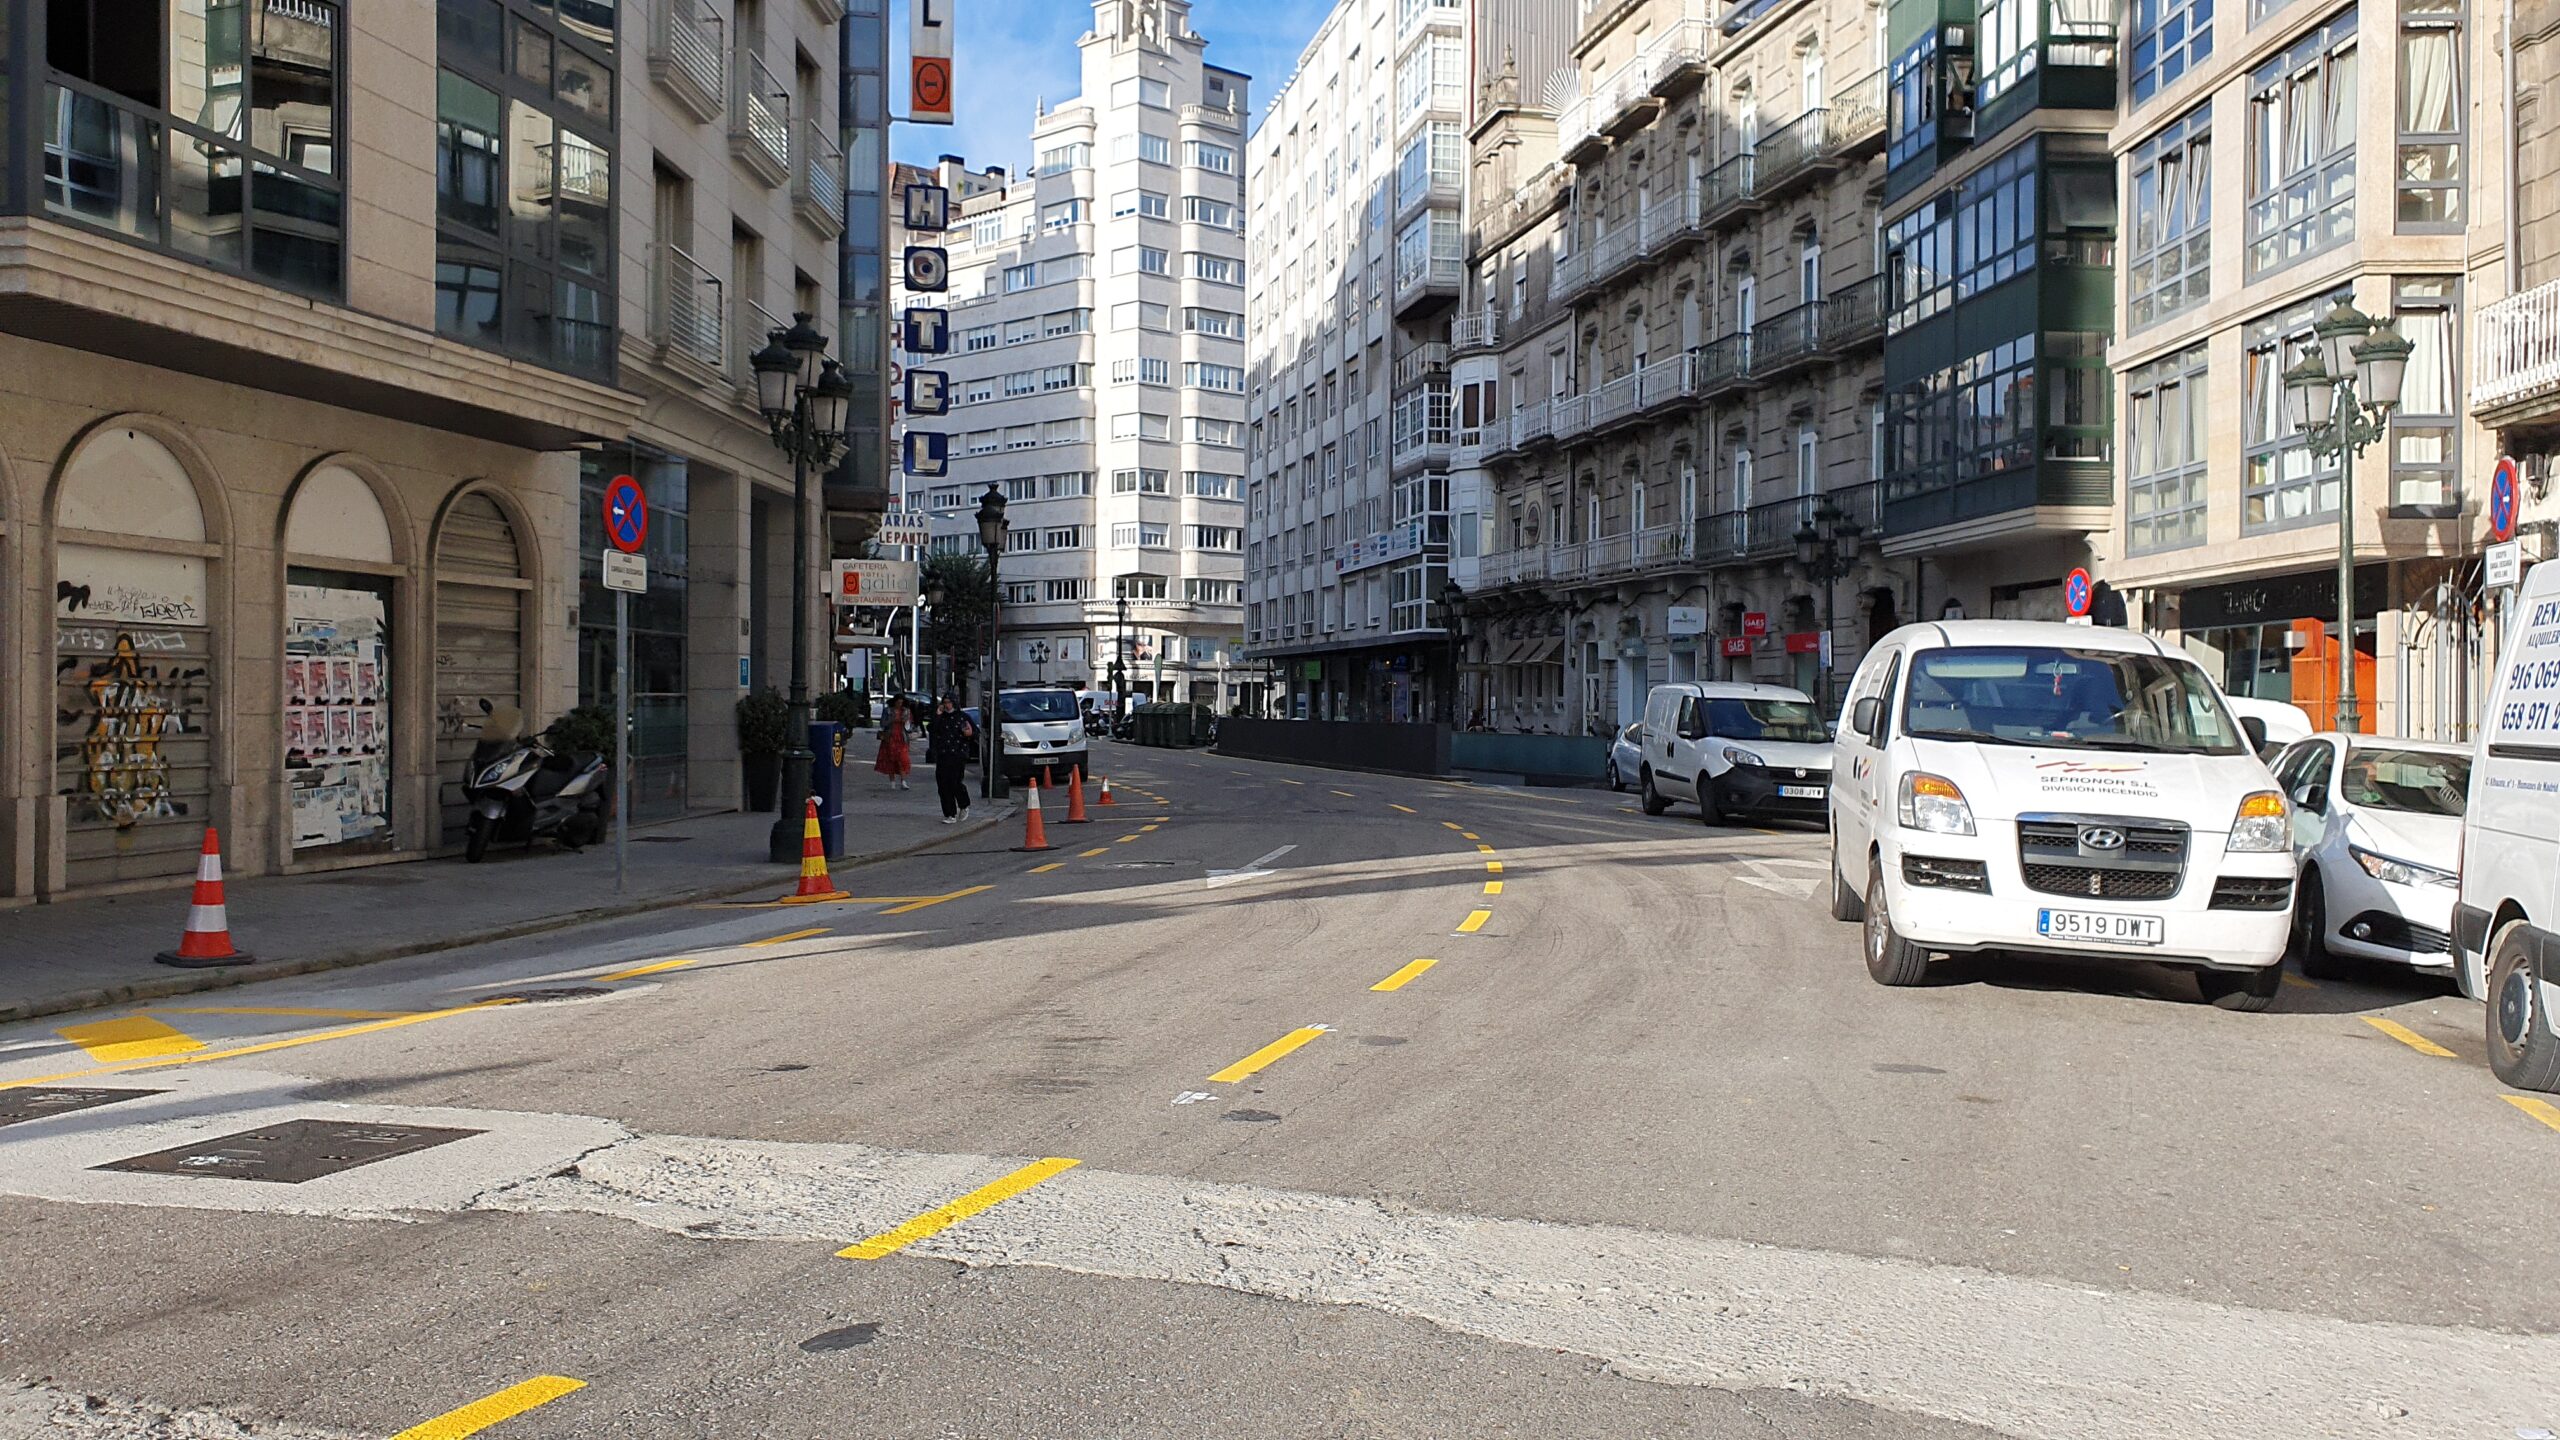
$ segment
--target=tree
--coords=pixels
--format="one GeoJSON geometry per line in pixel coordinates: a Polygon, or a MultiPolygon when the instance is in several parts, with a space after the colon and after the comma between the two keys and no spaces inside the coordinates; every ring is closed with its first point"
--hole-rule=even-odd
{"type": "Polygon", "coordinates": [[[944,594],[941,603],[931,606],[922,641],[929,652],[949,656],[963,703],[968,699],[969,678],[985,653],[995,605],[992,575],[982,556],[964,553],[929,556],[922,564],[921,579],[923,592],[931,593],[938,585],[944,594]]]}

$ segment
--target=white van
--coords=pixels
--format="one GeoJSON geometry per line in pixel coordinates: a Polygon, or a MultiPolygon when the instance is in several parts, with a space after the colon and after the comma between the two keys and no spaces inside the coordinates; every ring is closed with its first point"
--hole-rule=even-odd
{"type": "Polygon", "coordinates": [[[1058,687],[1007,687],[997,696],[1002,722],[1004,772],[1007,780],[1022,781],[1039,772],[1050,785],[1062,782],[1075,769],[1091,774],[1087,737],[1074,691],[1058,687]]]}
{"type": "Polygon", "coordinates": [[[1873,645],[1853,680],[1834,755],[1832,915],[1865,922],[1865,955],[1872,977],[1888,986],[1920,983],[1932,952],[1985,950],[2137,959],[2193,969],[2204,996],[2227,1009],[2265,1010],[2280,985],[2295,878],[2287,802],[2209,676],[2181,651],[2124,629],[2042,622],[1954,620],[1905,626],[1873,645]]]}
{"type": "Polygon", "coordinates": [[[2464,994],[2487,1001],[2487,1046],[2491,1067],[2502,1082],[2525,1089],[2560,1090],[2560,1039],[2551,1017],[2560,997],[2560,826],[2553,816],[2560,803],[2560,563],[2542,563],[2527,573],[2513,612],[2516,617],[2480,722],[2461,830],[2459,897],[2454,916],[2455,974],[2464,994]]]}
{"type": "Polygon", "coordinates": [[[1717,682],[1675,682],[1653,686],[1647,697],[1636,776],[1645,814],[1660,815],[1676,800],[1697,803],[1704,823],[1719,824],[1727,817],[1825,819],[1831,766],[1830,730],[1804,692],[1773,685],[1717,682]]]}

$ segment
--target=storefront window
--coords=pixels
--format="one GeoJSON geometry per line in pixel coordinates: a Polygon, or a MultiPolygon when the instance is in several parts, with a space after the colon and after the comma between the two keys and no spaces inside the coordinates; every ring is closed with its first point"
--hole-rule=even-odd
{"type": "Polygon", "coordinates": [[[390,582],[387,578],[294,568],[287,571],[287,610],[283,673],[284,766],[291,800],[292,844],[297,854],[330,846],[356,851],[391,849],[392,658],[389,646],[390,582]]]}

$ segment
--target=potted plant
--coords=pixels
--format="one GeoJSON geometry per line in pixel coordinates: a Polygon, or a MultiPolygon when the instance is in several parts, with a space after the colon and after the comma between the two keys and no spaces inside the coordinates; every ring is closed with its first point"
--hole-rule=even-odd
{"type": "Polygon", "coordinates": [[[759,813],[772,812],[778,800],[783,754],[788,746],[789,705],[779,692],[769,687],[741,697],[737,704],[737,720],[748,811],[759,813]]]}

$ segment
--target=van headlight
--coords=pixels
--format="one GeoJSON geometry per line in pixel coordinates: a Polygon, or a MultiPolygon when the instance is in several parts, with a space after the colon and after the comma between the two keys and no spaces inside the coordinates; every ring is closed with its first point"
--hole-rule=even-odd
{"type": "Polygon", "coordinates": [[[2273,789],[2247,795],[2240,804],[2227,838],[2226,851],[2232,853],[2280,853],[2291,849],[2288,806],[2282,793],[2273,789]]]}
{"type": "Polygon", "coordinates": [[[2458,876],[2452,872],[2387,856],[2350,845],[2350,855],[2365,872],[2384,883],[2413,887],[2432,885],[2451,887],[2458,885],[2458,876]]]}
{"type": "Polygon", "coordinates": [[[1976,833],[1974,820],[1967,802],[1954,782],[1941,776],[1924,772],[1910,772],[1903,776],[1899,785],[1897,808],[1899,822],[1903,827],[1933,833],[1970,836],[1976,833]]]}
{"type": "Polygon", "coordinates": [[[1728,746],[1722,750],[1722,757],[1730,765],[1744,765],[1765,768],[1766,762],[1755,753],[1738,747],[1728,746]]]}

